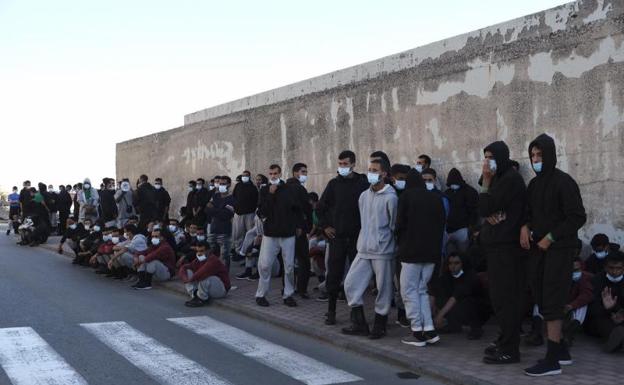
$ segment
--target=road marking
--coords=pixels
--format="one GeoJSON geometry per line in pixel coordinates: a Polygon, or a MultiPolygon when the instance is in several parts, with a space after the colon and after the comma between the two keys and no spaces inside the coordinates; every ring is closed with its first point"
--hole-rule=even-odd
{"type": "Polygon", "coordinates": [[[82,323],[81,325],[98,339],[144,372],[149,376],[162,384],[177,385],[229,385],[230,383],[197,363],[189,359],[130,326],[126,322],[82,323]]]}
{"type": "Polygon", "coordinates": [[[30,327],[0,328],[0,363],[13,385],[41,385],[45,384],[86,385],[87,381],[68,364],[51,346],[30,327]]]}
{"type": "Polygon", "coordinates": [[[195,317],[173,318],[168,320],[199,335],[205,336],[222,344],[245,356],[255,360],[284,374],[309,385],[326,385],[357,381],[363,379],[352,374],[328,365],[292,350],[255,336],[243,330],[225,324],[207,316],[199,316],[195,317]]]}

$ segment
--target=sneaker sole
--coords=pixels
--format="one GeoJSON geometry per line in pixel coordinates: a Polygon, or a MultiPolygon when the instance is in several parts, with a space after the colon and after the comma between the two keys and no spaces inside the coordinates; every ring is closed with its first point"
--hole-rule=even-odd
{"type": "Polygon", "coordinates": [[[420,347],[425,347],[427,343],[425,342],[427,341],[419,342],[413,342],[409,341],[401,340],[402,343],[413,346],[420,347]]]}
{"type": "Polygon", "coordinates": [[[425,343],[430,344],[434,344],[440,341],[440,337],[438,336],[435,337],[431,339],[425,341],[427,342],[425,343]]]}
{"type": "Polygon", "coordinates": [[[559,365],[564,366],[569,366],[573,364],[573,360],[560,360],[558,361],[559,365]]]}
{"type": "Polygon", "coordinates": [[[542,373],[536,374],[538,373],[530,373],[526,372],[524,373],[528,376],[535,377],[542,377],[547,376],[558,375],[562,373],[562,370],[560,369],[556,370],[554,370],[542,373]]]}
{"type": "Polygon", "coordinates": [[[412,325],[406,324],[408,325],[403,324],[399,321],[395,321],[395,325],[396,324],[403,328],[408,328],[412,325]]]}
{"type": "Polygon", "coordinates": [[[150,290],[152,289],[151,285],[150,287],[141,287],[143,288],[137,287],[134,289],[138,290],[150,290]]]}
{"type": "Polygon", "coordinates": [[[240,280],[249,280],[249,278],[247,277],[235,277],[235,279],[240,280]]]}

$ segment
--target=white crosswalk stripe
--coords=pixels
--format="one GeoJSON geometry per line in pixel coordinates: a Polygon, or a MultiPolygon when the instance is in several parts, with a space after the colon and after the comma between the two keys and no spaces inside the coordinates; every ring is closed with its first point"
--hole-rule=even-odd
{"type": "Polygon", "coordinates": [[[223,379],[194,361],[189,359],[128,325],[124,322],[106,322],[104,323],[94,323],[80,324],[84,328],[105,344],[155,380],[162,384],[175,385],[229,385],[229,382],[223,379]]]}
{"type": "Polygon", "coordinates": [[[31,327],[0,328],[0,363],[13,385],[40,385],[47,384],[80,385],[87,384],[86,380],[78,373],[41,337],[31,327]]]}
{"type": "Polygon", "coordinates": [[[197,316],[199,317],[172,318],[168,320],[193,332],[216,341],[244,355],[308,385],[325,385],[359,381],[363,379],[352,374],[328,365],[292,350],[255,336],[249,333],[218,321],[208,316],[197,316]]]}

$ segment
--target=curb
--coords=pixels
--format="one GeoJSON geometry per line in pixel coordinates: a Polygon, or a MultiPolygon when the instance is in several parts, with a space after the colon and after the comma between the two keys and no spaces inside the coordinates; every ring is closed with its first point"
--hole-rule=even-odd
{"type": "MultiPolygon", "coordinates": [[[[496,385],[495,383],[486,381],[456,372],[451,372],[441,365],[434,365],[411,360],[402,354],[396,352],[386,346],[371,346],[359,343],[358,339],[354,339],[346,336],[325,334],[322,329],[308,325],[295,324],[291,321],[276,315],[269,318],[260,317],[264,321],[287,330],[328,343],[336,347],[363,355],[370,358],[406,368],[419,374],[423,374],[444,382],[459,385],[496,385]]],[[[258,319],[259,314],[245,307],[235,306],[237,304],[226,300],[212,301],[211,305],[253,318],[258,319]]],[[[159,282],[154,285],[179,294],[187,295],[182,283],[177,281],[159,282]]],[[[56,253],[57,245],[52,243],[47,243],[40,246],[45,249],[56,253]]],[[[70,259],[71,250],[65,248],[67,252],[62,255],[70,259]]]]}

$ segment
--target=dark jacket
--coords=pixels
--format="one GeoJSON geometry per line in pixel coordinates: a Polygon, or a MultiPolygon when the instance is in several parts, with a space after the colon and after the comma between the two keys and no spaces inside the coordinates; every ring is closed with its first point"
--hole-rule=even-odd
{"type": "Polygon", "coordinates": [[[61,190],[58,195],[57,202],[58,208],[61,213],[66,212],[64,213],[69,213],[72,204],[72,200],[71,195],[65,190],[61,190]]]}
{"type": "Polygon", "coordinates": [[[572,283],[568,298],[568,303],[571,307],[573,311],[584,306],[588,305],[593,299],[593,291],[591,282],[593,275],[584,271],[583,270],[581,277],[578,281],[572,283]]]}
{"type": "Polygon", "coordinates": [[[206,207],[206,214],[210,223],[211,223],[210,230],[210,234],[224,234],[228,235],[232,233],[232,220],[234,212],[225,206],[234,206],[235,200],[232,194],[224,195],[220,193],[215,193],[211,199],[212,207],[206,207]]]}
{"type": "Polygon", "coordinates": [[[485,293],[479,280],[476,274],[470,270],[464,270],[463,274],[456,279],[448,270],[441,276],[439,284],[435,286],[437,290],[436,296],[446,301],[452,297],[459,302],[469,298],[476,299],[481,299],[485,297],[485,293]]]}
{"type": "Polygon", "coordinates": [[[259,192],[255,185],[251,182],[243,183],[245,182],[241,182],[236,184],[233,191],[233,195],[235,200],[234,208],[237,215],[242,215],[254,213],[257,209],[258,199],[259,192]]]}
{"type": "Polygon", "coordinates": [[[259,201],[258,214],[263,220],[264,235],[271,237],[290,237],[295,235],[297,226],[300,222],[301,212],[301,208],[293,187],[280,180],[277,190],[272,195],[269,191],[270,184],[261,188],[259,201]]]}
{"type": "Polygon", "coordinates": [[[479,213],[481,217],[488,217],[497,214],[505,215],[505,219],[500,223],[493,226],[484,220],[480,233],[480,241],[485,246],[491,245],[506,246],[512,245],[519,247],[519,237],[520,229],[524,223],[526,199],[526,187],[522,176],[512,167],[509,156],[509,150],[505,142],[499,141],[488,145],[483,151],[491,151],[497,164],[496,173],[487,191],[479,194],[479,213]]]}
{"type": "Polygon", "coordinates": [[[163,263],[168,269],[171,277],[175,274],[175,266],[176,262],[175,253],[171,247],[168,242],[162,242],[157,246],[151,246],[145,253],[144,262],[147,263],[157,260],[163,263]]]}
{"type": "Polygon", "coordinates": [[[226,291],[230,291],[231,285],[227,268],[219,258],[213,254],[210,254],[203,262],[195,258],[189,263],[182,265],[178,271],[178,275],[182,281],[194,282],[198,282],[212,276],[216,276],[223,282],[226,291]],[[193,273],[192,277],[188,278],[187,270],[191,270],[193,273]]]}
{"type": "Polygon", "coordinates": [[[78,242],[79,240],[84,238],[89,234],[85,229],[82,223],[77,223],[76,225],[76,229],[72,229],[68,226],[63,234],[62,238],[61,238],[60,242],[63,243],[68,239],[75,241],[73,242],[78,242]]]}
{"type": "Polygon", "coordinates": [[[592,281],[593,295],[593,300],[589,307],[589,315],[592,319],[597,318],[606,318],[610,319],[612,314],[624,309],[624,280],[616,283],[609,281],[604,272],[593,277],[592,281]],[[613,297],[617,297],[617,304],[612,309],[606,310],[602,301],[602,291],[607,287],[611,288],[611,294],[613,297]]]}
{"type": "MultiPolygon", "coordinates": [[[[606,260],[606,256],[603,258],[598,258],[593,252],[584,262],[584,270],[594,275],[598,274],[603,272],[606,260]]],[[[620,249],[620,245],[616,243],[610,243],[609,251],[617,251],[620,249]]]]}
{"type": "Polygon", "coordinates": [[[405,190],[399,199],[396,224],[399,248],[399,261],[407,263],[436,263],[440,261],[443,247],[443,236],[446,223],[446,214],[442,200],[438,194],[433,194],[426,190],[425,185],[420,174],[413,168],[408,174],[405,190]]]}
{"type": "Polygon", "coordinates": [[[135,202],[135,206],[138,210],[139,214],[143,217],[150,219],[155,219],[157,213],[155,188],[149,182],[145,182],[140,185],[137,189],[137,199],[135,202]]]}
{"type": "Polygon", "coordinates": [[[163,186],[159,189],[155,189],[155,193],[157,213],[157,218],[162,221],[168,213],[166,211],[170,205],[171,201],[171,197],[167,190],[163,186]]]}
{"type": "Polygon", "coordinates": [[[313,210],[310,202],[307,189],[304,187],[298,179],[294,177],[287,179],[286,183],[292,187],[301,208],[301,217],[299,218],[300,222],[296,227],[303,230],[303,232],[307,234],[312,228],[312,221],[313,223],[312,212],[313,210]]]}
{"type": "Polygon", "coordinates": [[[339,175],[329,181],[318,202],[317,211],[321,228],[333,227],[336,231],[336,238],[342,238],[357,237],[360,229],[360,216],[358,203],[360,195],[370,186],[365,175],[354,172],[348,177],[343,177],[339,175]]]}
{"type": "Polygon", "coordinates": [[[106,189],[99,192],[101,212],[103,220],[107,222],[117,219],[117,205],[115,199],[115,191],[106,189]]]}
{"type": "Polygon", "coordinates": [[[473,228],[477,225],[479,217],[478,210],[479,195],[476,189],[467,184],[464,180],[461,174],[457,169],[453,168],[449,172],[446,184],[449,186],[455,184],[460,186],[459,190],[447,189],[445,192],[450,204],[450,212],[448,217],[447,230],[450,233],[463,228],[473,228]]]}
{"type": "Polygon", "coordinates": [[[556,168],[556,152],[554,140],[546,134],[541,134],[529,146],[529,156],[533,147],[537,146],[542,152],[542,170],[530,181],[527,191],[528,202],[527,211],[527,222],[533,233],[533,238],[536,243],[550,233],[555,240],[551,247],[556,248],[573,248],[577,246],[578,231],[586,221],[586,215],[578,185],[568,174],[556,168]]]}

